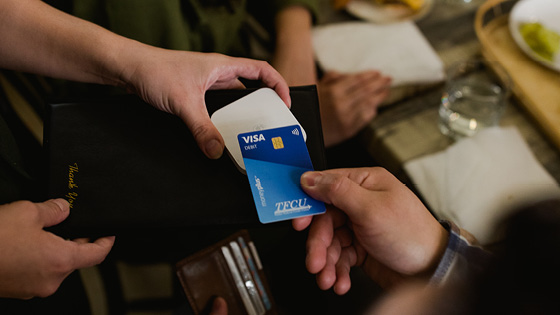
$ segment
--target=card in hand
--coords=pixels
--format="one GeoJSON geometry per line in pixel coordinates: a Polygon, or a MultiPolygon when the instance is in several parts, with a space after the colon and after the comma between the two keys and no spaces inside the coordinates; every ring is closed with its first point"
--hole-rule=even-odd
{"type": "Polygon", "coordinates": [[[253,196],[258,213],[259,219],[262,223],[268,223],[321,213],[325,213],[325,204],[310,197],[300,188],[300,177],[304,172],[313,170],[313,168],[301,129],[297,124],[283,127],[239,134],[238,139],[253,196]]]}

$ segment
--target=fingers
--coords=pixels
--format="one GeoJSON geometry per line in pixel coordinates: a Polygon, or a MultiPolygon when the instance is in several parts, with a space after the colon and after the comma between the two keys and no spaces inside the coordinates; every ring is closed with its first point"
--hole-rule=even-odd
{"type": "Polygon", "coordinates": [[[357,223],[364,222],[368,222],[376,212],[371,210],[378,206],[384,192],[390,189],[394,189],[395,185],[403,185],[402,183],[383,168],[376,167],[374,168],[363,168],[330,170],[318,172],[307,172],[302,175],[301,180],[302,189],[313,198],[333,205],[347,214],[351,222],[357,223]]]}
{"type": "Polygon", "coordinates": [[[307,228],[311,223],[313,219],[313,216],[308,216],[304,217],[298,218],[292,220],[292,227],[297,231],[301,231],[307,228]]]}
{"type": "Polygon", "coordinates": [[[291,107],[291,101],[289,88],[285,80],[271,65],[264,61],[260,61],[241,58],[237,58],[238,64],[237,62],[236,74],[238,77],[242,77],[247,79],[258,80],[262,81],[267,86],[275,90],[276,92],[288,107],[291,107]]]}
{"type": "Polygon", "coordinates": [[[359,121],[369,122],[375,117],[377,110],[384,100],[389,96],[390,90],[390,79],[386,78],[382,78],[382,79],[366,83],[353,93],[353,101],[352,105],[362,110],[354,111],[361,114],[365,117],[357,117],[356,120],[359,121]]]}
{"type": "MultiPolygon", "coordinates": [[[[332,175],[346,177],[357,184],[368,190],[377,191],[384,191],[396,185],[402,185],[402,183],[387,170],[381,167],[365,167],[363,168],[345,168],[331,169],[320,172],[324,174],[330,174],[332,175]]],[[[308,176],[305,172],[303,175],[308,176]]]]}
{"type": "Polygon", "coordinates": [[[301,178],[301,184],[304,191],[312,197],[316,199],[333,205],[342,210],[351,218],[369,208],[367,204],[371,202],[371,198],[369,195],[370,191],[365,189],[351,179],[347,176],[325,172],[305,172],[301,178]]]}
{"type": "Polygon", "coordinates": [[[331,245],[326,249],[326,256],[325,263],[323,267],[317,275],[317,283],[319,288],[323,290],[328,290],[334,285],[337,280],[336,271],[336,265],[340,257],[342,249],[339,241],[335,238],[331,241],[331,245]]]}
{"type": "Polygon", "coordinates": [[[357,80],[360,84],[354,86],[353,93],[360,93],[357,97],[364,97],[374,95],[379,93],[382,91],[388,90],[391,86],[392,78],[385,76],[378,72],[371,72],[359,75],[359,80],[357,80]]]}
{"type": "Polygon", "coordinates": [[[339,143],[355,135],[367,125],[376,116],[378,108],[388,96],[390,92],[391,78],[382,75],[377,71],[367,71],[362,73],[352,74],[342,74],[330,72],[324,75],[319,82],[319,97],[321,102],[324,138],[326,146],[331,146],[339,143]]]}
{"type": "MultiPolygon", "coordinates": [[[[73,247],[72,258],[72,268],[77,269],[96,265],[103,261],[110,251],[115,241],[115,236],[101,237],[91,244],[88,239],[84,238],[77,239],[74,241],[66,241],[71,243],[73,247]]],[[[53,226],[63,221],[69,214],[69,205],[67,201],[63,199],[52,199],[38,204],[40,217],[45,227],[53,226]]],[[[56,238],[62,240],[57,235],[56,238]]]]}
{"type": "Polygon", "coordinates": [[[317,276],[317,284],[321,290],[325,290],[333,288],[334,292],[340,295],[347,293],[351,285],[350,272],[352,267],[357,265],[357,255],[354,247],[346,247],[336,238],[332,245],[328,250],[327,261],[324,267],[317,276]]]}
{"type": "Polygon", "coordinates": [[[269,66],[261,71],[261,76],[258,78],[261,79],[265,85],[270,87],[276,91],[279,96],[290,109],[291,105],[291,100],[289,88],[287,84],[281,75],[269,65],[267,64],[269,66]]]}
{"type": "Polygon", "coordinates": [[[102,262],[106,257],[109,253],[111,249],[114,244],[115,238],[114,236],[109,236],[100,238],[91,243],[90,242],[86,242],[82,239],[76,241],[73,256],[73,265],[74,269],[79,269],[94,266],[102,262]]]}
{"type": "Polygon", "coordinates": [[[339,260],[336,265],[336,276],[337,280],[333,288],[334,292],[339,295],[346,294],[349,290],[351,286],[351,282],[350,273],[351,268],[356,265],[356,254],[354,248],[347,247],[342,250],[341,256],[339,260]]]}
{"type": "Polygon", "coordinates": [[[224,141],[221,135],[210,119],[206,107],[204,99],[204,93],[196,95],[199,97],[194,99],[193,98],[187,99],[184,106],[179,106],[180,109],[176,113],[183,121],[187,125],[199,147],[206,156],[211,159],[217,159],[222,156],[224,148],[224,141]]]}
{"type": "Polygon", "coordinates": [[[332,72],[325,74],[321,79],[321,84],[331,85],[336,84],[339,91],[345,95],[351,96],[354,98],[362,98],[390,87],[391,81],[390,77],[382,75],[379,71],[372,70],[370,71],[366,71],[354,74],[343,74],[332,72]]]}
{"type": "Polygon", "coordinates": [[[287,106],[291,107],[291,101],[289,87],[281,75],[271,66],[267,62],[242,58],[236,58],[213,53],[204,55],[196,54],[192,56],[199,57],[204,56],[204,60],[209,66],[202,76],[202,81],[194,80],[195,84],[191,88],[190,93],[174,93],[169,96],[174,114],[180,117],[190,130],[200,148],[206,156],[212,159],[216,159],[222,156],[224,148],[224,141],[218,130],[211,121],[206,108],[204,97],[207,89],[244,88],[243,84],[239,81],[240,77],[253,80],[260,80],[267,86],[274,89],[287,106]]]}
{"type": "Polygon", "coordinates": [[[316,216],[310,229],[307,245],[307,251],[306,266],[309,272],[317,275],[317,283],[320,289],[326,290],[332,287],[338,279],[337,272],[337,266],[345,248],[350,248],[353,244],[352,233],[345,227],[342,213],[339,210],[329,209],[326,214],[320,216],[316,216]]]}
{"type": "MultiPolygon", "coordinates": [[[[283,84],[278,84],[279,85],[275,85],[273,88],[275,91],[284,102],[287,106],[289,108],[291,108],[291,99],[289,89],[287,85],[284,86],[283,84]]],[[[264,81],[265,83],[266,85],[266,81],[264,81]]]]}
{"type": "Polygon", "coordinates": [[[332,211],[329,209],[324,215],[315,216],[309,232],[307,244],[307,249],[306,266],[308,271],[313,274],[316,274],[325,268],[327,261],[327,250],[331,245],[334,234],[334,227],[332,217],[332,211]]]}
{"type": "Polygon", "coordinates": [[[376,116],[378,106],[389,96],[391,84],[391,78],[380,74],[379,72],[373,71],[347,77],[346,81],[350,81],[345,94],[351,97],[351,106],[355,108],[354,114],[358,116],[354,119],[358,122],[363,123],[370,121],[376,116]]]}
{"type": "Polygon", "coordinates": [[[227,315],[228,313],[227,303],[225,299],[219,296],[214,299],[211,310],[209,314],[212,315],[227,315]]]}
{"type": "Polygon", "coordinates": [[[317,286],[322,290],[327,290],[333,287],[336,282],[337,278],[336,277],[336,268],[335,264],[326,264],[324,268],[318,273],[316,278],[317,286]]]}
{"type": "Polygon", "coordinates": [[[210,87],[209,90],[216,89],[243,89],[246,87],[245,86],[239,79],[235,79],[235,80],[225,82],[225,83],[219,85],[215,85],[210,87]]]}
{"type": "MultiPolygon", "coordinates": [[[[227,88],[240,88],[244,85],[237,79],[241,77],[254,80],[260,80],[267,86],[274,90],[289,108],[291,105],[291,99],[288,85],[281,75],[271,66],[267,62],[240,58],[225,57],[226,63],[230,65],[230,71],[225,71],[216,77],[211,76],[208,88],[212,87],[227,88]]],[[[200,91],[200,93],[192,93],[194,99],[188,99],[185,106],[181,106],[181,112],[176,114],[184,121],[191,131],[198,145],[207,157],[213,159],[217,159],[222,156],[224,148],[224,140],[209,118],[204,99],[205,91],[200,91]]]]}
{"type": "Polygon", "coordinates": [[[36,204],[39,210],[40,219],[44,227],[49,227],[58,224],[63,221],[68,217],[69,213],[69,205],[67,201],[63,199],[53,199],[40,203],[36,204]]]}
{"type": "Polygon", "coordinates": [[[334,82],[344,76],[344,75],[334,71],[328,71],[322,76],[321,81],[321,82],[326,84],[330,84],[334,82]]]}

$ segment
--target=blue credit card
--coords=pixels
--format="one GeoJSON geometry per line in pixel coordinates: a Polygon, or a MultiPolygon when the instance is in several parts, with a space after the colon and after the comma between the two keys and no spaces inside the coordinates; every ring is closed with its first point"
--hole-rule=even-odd
{"type": "Polygon", "coordinates": [[[310,197],[300,188],[300,177],[304,172],[314,170],[301,130],[301,128],[297,125],[283,127],[239,134],[238,139],[251,189],[257,210],[259,219],[263,223],[267,223],[291,219],[299,217],[323,213],[325,212],[325,204],[310,197]]]}

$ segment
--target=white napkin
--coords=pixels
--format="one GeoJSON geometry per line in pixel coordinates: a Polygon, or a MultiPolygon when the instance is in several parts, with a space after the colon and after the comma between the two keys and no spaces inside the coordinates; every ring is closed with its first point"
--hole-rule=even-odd
{"type": "Polygon", "coordinates": [[[404,168],[427,203],[438,219],[446,219],[451,220],[470,232],[483,244],[489,244],[495,241],[494,229],[496,224],[510,211],[526,202],[552,197],[560,197],[559,185],[535,158],[516,128],[503,128],[495,127],[482,130],[472,137],[462,139],[443,151],[415,159],[405,164],[404,168]]]}
{"type": "Polygon", "coordinates": [[[424,36],[413,22],[409,21],[386,24],[376,24],[359,21],[348,22],[329,24],[315,27],[312,33],[313,45],[316,58],[320,67],[325,70],[333,70],[343,73],[354,73],[366,70],[379,70],[384,74],[392,77],[392,87],[404,85],[424,83],[436,83],[444,79],[444,64],[424,36]]]}

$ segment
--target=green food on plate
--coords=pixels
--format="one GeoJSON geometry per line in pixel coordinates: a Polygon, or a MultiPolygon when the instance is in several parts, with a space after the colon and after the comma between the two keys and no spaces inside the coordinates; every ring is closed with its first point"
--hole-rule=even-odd
{"type": "Polygon", "coordinates": [[[538,22],[532,23],[521,23],[519,29],[520,33],[527,44],[536,54],[548,61],[552,62],[556,53],[560,50],[560,34],[548,29],[538,22]]]}

